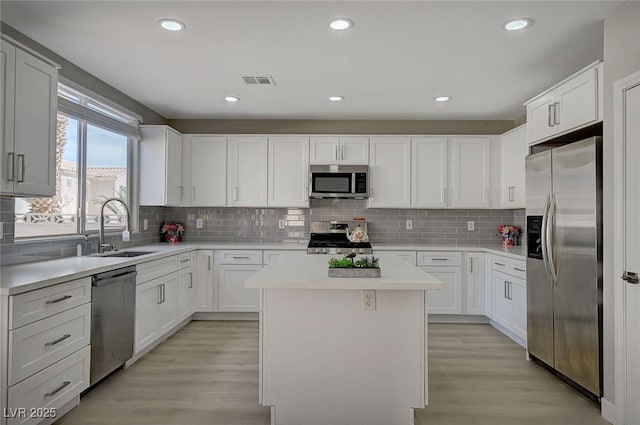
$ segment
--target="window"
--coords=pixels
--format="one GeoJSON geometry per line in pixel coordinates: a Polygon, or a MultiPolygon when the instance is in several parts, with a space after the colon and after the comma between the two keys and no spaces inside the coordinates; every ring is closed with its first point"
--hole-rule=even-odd
{"type": "MultiPolygon", "coordinates": [[[[133,171],[131,158],[135,141],[139,139],[138,118],[133,117],[61,83],[58,89],[58,110],[56,140],[56,195],[51,198],[16,198],[15,215],[15,237],[23,238],[98,232],[100,207],[107,198],[121,197],[135,211],[130,189],[133,171]]],[[[111,202],[105,208],[105,230],[123,229],[126,224],[126,214],[121,204],[111,202]]]]}

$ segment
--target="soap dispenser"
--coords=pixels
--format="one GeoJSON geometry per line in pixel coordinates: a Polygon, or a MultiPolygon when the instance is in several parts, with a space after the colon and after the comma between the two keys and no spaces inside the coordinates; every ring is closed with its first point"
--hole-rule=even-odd
{"type": "Polygon", "coordinates": [[[89,240],[88,235],[85,234],[84,236],[84,240],[82,242],[82,255],[85,256],[91,255],[91,244],[89,240]]]}

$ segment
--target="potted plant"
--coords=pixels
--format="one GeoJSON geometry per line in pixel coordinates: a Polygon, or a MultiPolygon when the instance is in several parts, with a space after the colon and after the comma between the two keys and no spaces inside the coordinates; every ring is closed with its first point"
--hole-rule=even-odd
{"type": "Polygon", "coordinates": [[[379,266],[379,259],[375,257],[362,257],[356,260],[356,254],[354,253],[341,258],[333,258],[329,260],[328,277],[355,278],[364,278],[381,277],[381,270],[379,266]]]}

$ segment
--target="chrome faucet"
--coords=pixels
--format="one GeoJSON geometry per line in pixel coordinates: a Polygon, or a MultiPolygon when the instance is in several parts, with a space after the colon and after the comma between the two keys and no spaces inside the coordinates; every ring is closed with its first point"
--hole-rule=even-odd
{"type": "Polygon", "coordinates": [[[102,204],[100,210],[100,220],[99,237],[98,252],[101,253],[105,252],[105,248],[109,248],[109,250],[114,250],[115,247],[111,244],[104,244],[104,209],[107,204],[112,201],[116,201],[121,203],[124,207],[126,212],[127,224],[126,230],[129,231],[131,230],[131,222],[129,209],[125,201],[120,198],[116,197],[112,197],[105,200],[102,204]]]}

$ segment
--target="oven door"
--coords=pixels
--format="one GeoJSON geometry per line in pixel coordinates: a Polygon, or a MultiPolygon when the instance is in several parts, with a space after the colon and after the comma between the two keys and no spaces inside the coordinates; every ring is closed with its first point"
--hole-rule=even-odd
{"type": "Polygon", "coordinates": [[[311,197],[322,198],[326,198],[355,197],[355,184],[354,173],[344,172],[311,172],[311,197]]]}

